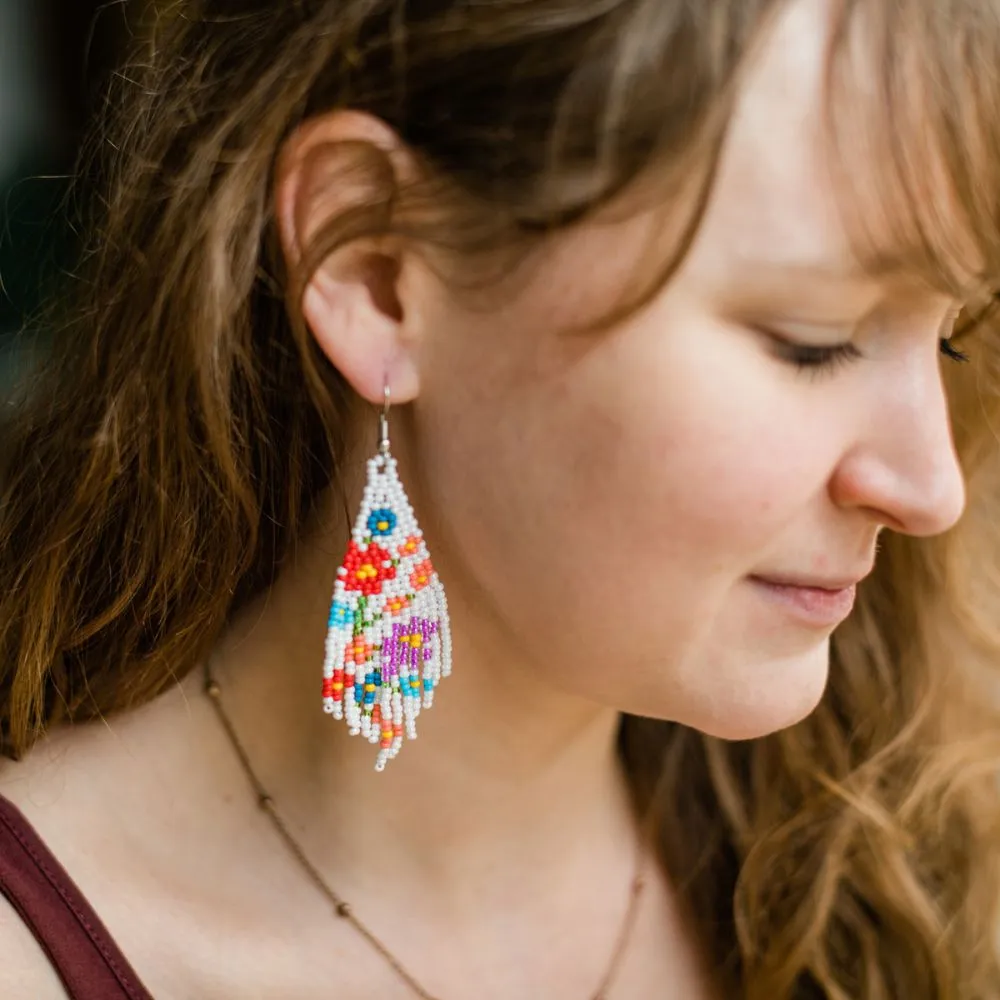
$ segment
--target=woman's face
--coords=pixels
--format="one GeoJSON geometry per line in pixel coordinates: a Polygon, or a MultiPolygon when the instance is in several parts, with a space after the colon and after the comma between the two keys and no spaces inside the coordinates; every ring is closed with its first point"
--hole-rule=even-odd
{"type": "Polygon", "coordinates": [[[681,270],[650,305],[608,332],[582,335],[564,331],[605,311],[641,262],[653,215],[571,232],[536,266],[533,281],[490,312],[471,311],[447,294],[427,304],[419,397],[406,428],[406,480],[456,612],[456,670],[463,650],[529,666],[534,683],[637,714],[672,719],[730,739],[755,737],[795,723],[815,707],[827,682],[829,637],[850,603],[801,592],[788,601],[757,578],[785,579],[838,589],[871,571],[880,526],[922,537],[947,530],[964,510],[964,486],[950,435],[938,340],[956,305],[898,276],[865,277],[852,257],[821,150],[821,72],[826,37],[814,5],[794,5],[745,90],[707,217],[681,270]],[[794,359],[800,344],[807,362],[848,343],[864,357],[844,353],[825,367],[797,368],[794,359]]]}

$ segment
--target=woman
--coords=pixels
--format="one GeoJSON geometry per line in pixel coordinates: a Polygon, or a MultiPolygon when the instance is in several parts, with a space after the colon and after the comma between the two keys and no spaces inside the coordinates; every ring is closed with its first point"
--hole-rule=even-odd
{"type": "Polygon", "coordinates": [[[1000,162],[1000,11],[992,0],[823,3],[818,0],[510,0],[447,2],[205,0],[171,5],[121,88],[118,128],[100,136],[112,159],[73,318],[7,449],[0,567],[3,733],[2,993],[6,996],[380,998],[998,998],[997,762],[997,350],[983,326],[966,358],[951,328],[980,318],[1000,269],[996,163],[1000,162]]]}

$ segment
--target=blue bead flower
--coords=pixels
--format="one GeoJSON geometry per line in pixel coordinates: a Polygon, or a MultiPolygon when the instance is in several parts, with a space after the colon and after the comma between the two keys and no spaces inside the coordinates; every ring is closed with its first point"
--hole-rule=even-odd
{"type": "Polygon", "coordinates": [[[353,610],[347,605],[341,602],[334,602],[331,607],[329,619],[329,627],[340,627],[353,625],[354,617],[353,610]]]}
{"type": "Polygon", "coordinates": [[[367,523],[368,529],[372,536],[386,536],[391,534],[395,528],[397,523],[397,518],[393,511],[384,507],[383,509],[374,510],[369,517],[367,523]]]}

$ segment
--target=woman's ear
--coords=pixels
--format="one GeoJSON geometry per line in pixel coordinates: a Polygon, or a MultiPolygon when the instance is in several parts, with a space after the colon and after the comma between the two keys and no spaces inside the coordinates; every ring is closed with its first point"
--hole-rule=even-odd
{"type": "MultiPolygon", "coordinates": [[[[420,335],[414,283],[406,281],[411,261],[404,242],[392,237],[364,236],[346,241],[307,275],[301,304],[304,317],[320,349],[363,399],[381,404],[386,384],[391,388],[393,404],[411,401],[420,392],[418,357],[420,335]]],[[[309,261],[312,239],[332,220],[358,218],[363,211],[383,212],[387,222],[398,184],[413,173],[413,162],[393,131],[378,119],[358,112],[333,111],[304,122],[286,141],[276,166],[275,193],[278,225],[289,272],[294,274],[316,262],[309,261]]]]}

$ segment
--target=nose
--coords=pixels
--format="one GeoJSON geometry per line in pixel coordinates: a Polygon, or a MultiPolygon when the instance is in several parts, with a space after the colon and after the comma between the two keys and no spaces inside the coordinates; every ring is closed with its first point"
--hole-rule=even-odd
{"type": "Polygon", "coordinates": [[[864,428],[837,467],[830,483],[831,497],[838,506],[867,509],[881,523],[899,532],[922,537],[937,535],[953,527],[961,517],[966,505],[966,482],[955,448],[945,391],[937,358],[932,366],[922,359],[896,374],[891,385],[885,379],[873,393],[873,402],[867,409],[864,428]]]}

